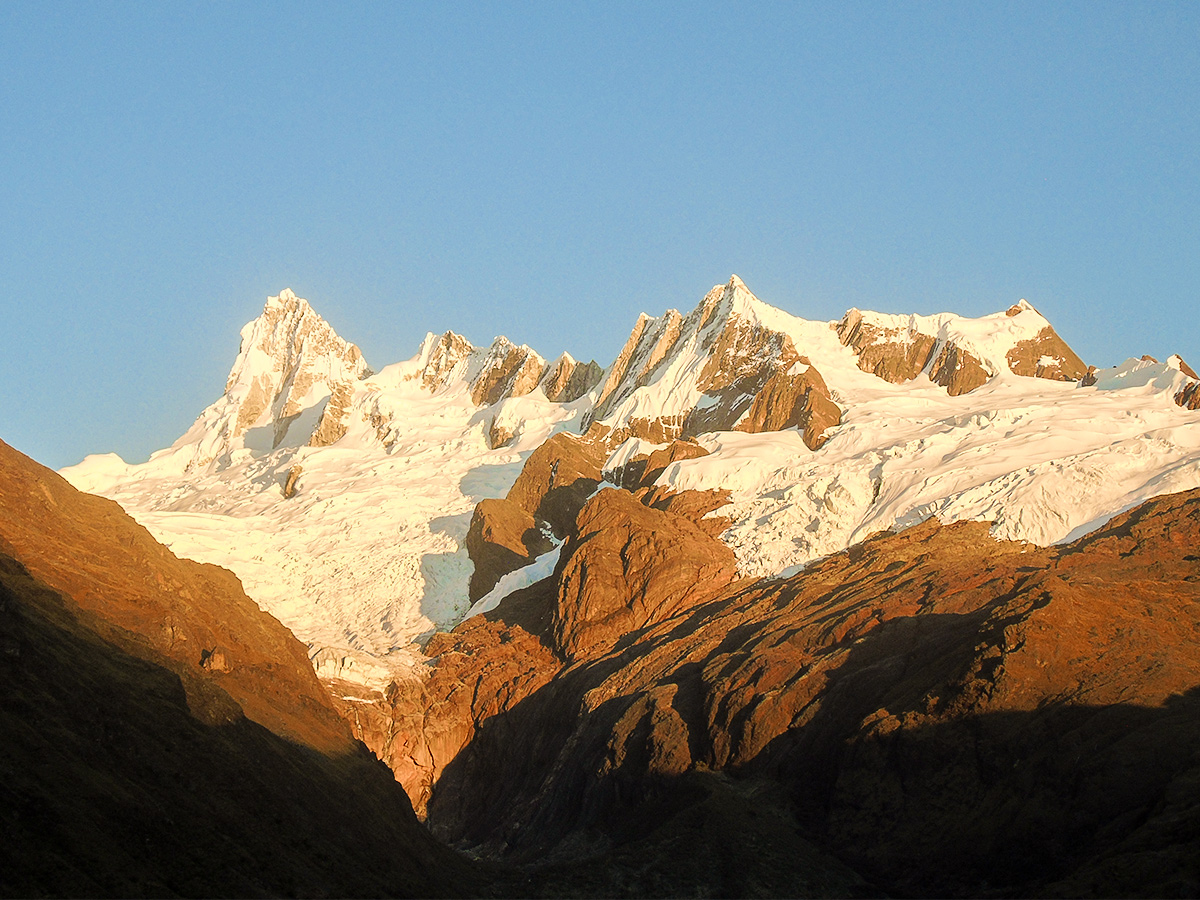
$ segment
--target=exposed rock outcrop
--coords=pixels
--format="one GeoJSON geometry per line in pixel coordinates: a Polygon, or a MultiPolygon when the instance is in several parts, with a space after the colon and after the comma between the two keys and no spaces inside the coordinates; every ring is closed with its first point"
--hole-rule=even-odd
{"type": "Polygon", "coordinates": [[[935,383],[945,387],[952,397],[967,393],[986,383],[992,375],[980,360],[952,342],[945,342],[940,351],[930,364],[929,377],[935,383]]]}
{"type": "Polygon", "coordinates": [[[655,350],[673,345],[678,336],[677,324],[680,314],[674,310],[668,310],[660,323],[643,313],[639,316],[629,337],[611,366],[591,413],[591,421],[598,421],[604,419],[616,403],[640,384],[644,384],[663,356],[655,350]],[[656,359],[654,368],[643,365],[631,372],[631,368],[637,367],[639,354],[647,359],[656,359]],[[671,338],[671,331],[675,329],[675,338],[671,338]],[[649,346],[643,348],[643,341],[649,346]]]}
{"type": "Polygon", "coordinates": [[[468,553],[475,566],[470,582],[469,599],[474,602],[491,590],[503,575],[529,564],[538,556],[552,549],[553,543],[538,527],[535,518],[518,504],[506,499],[485,499],[476,506],[465,542],[468,553]]]}
{"type": "Polygon", "coordinates": [[[487,441],[489,449],[498,449],[509,445],[513,440],[515,436],[515,432],[510,428],[500,423],[496,417],[493,417],[489,424],[487,434],[487,441]]]}
{"type": "Polygon", "coordinates": [[[968,393],[990,380],[1004,366],[1017,375],[1065,381],[1077,381],[1087,373],[1087,367],[1032,306],[1023,300],[1007,309],[1003,317],[991,316],[974,322],[964,338],[966,321],[954,316],[920,317],[887,316],[851,309],[835,327],[840,341],[856,352],[859,368],[895,384],[905,383],[924,373],[954,396],[968,393]],[[982,339],[985,344],[1009,345],[1003,357],[982,359],[962,342],[982,339]],[[1020,321],[1002,325],[1006,319],[1020,321]],[[980,322],[993,324],[981,329],[980,322]]]}
{"type": "Polygon", "coordinates": [[[1051,326],[1046,326],[1035,339],[1018,342],[1007,354],[1008,366],[1015,374],[1064,381],[1076,381],[1086,375],[1088,367],[1058,335],[1051,326]]]}
{"type": "Polygon", "coordinates": [[[563,548],[563,562],[557,571],[558,590],[551,620],[554,646],[569,659],[578,659],[610,651],[618,640],[649,625],[657,624],[710,598],[736,578],[736,560],[731,550],[696,527],[690,520],[642,505],[626,491],[610,489],[599,492],[580,512],[575,533],[563,548]]]}
{"type": "Polygon", "coordinates": [[[455,369],[469,357],[475,348],[466,338],[451,331],[447,331],[440,336],[428,334],[420,352],[421,365],[419,375],[422,384],[432,392],[444,386],[455,369]]]}
{"type": "Polygon", "coordinates": [[[892,383],[901,383],[912,380],[924,370],[934,352],[937,339],[931,335],[882,329],[866,320],[858,309],[850,309],[835,327],[842,343],[857,352],[859,368],[892,383]]]}
{"type": "Polygon", "coordinates": [[[552,548],[552,540],[542,529],[542,523],[553,534],[561,538],[573,530],[579,510],[600,483],[607,450],[604,441],[578,437],[564,432],[553,436],[537,448],[527,459],[520,474],[504,500],[486,499],[477,504],[466,540],[466,548],[475,568],[470,581],[469,599],[473,602],[491,590],[503,575],[529,564],[536,557],[552,548]]]}
{"type": "Polygon", "coordinates": [[[348,427],[348,415],[354,395],[354,386],[348,382],[338,382],[332,386],[332,393],[325,406],[309,441],[310,446],[318,447],[327,446],[334,443],[346,434],[348,427]]]}
{"type": "Polygon", "coordinates": [[[992,374],[978,358],[950,341],[917,331],[912,324],[904,328],[883,328],[866,320],[859,310],[851,309],[839,323],[836,328],[840,341],[857,352],[859,368],[896,384],[912,380],[923,372],[927,372],[931,380],[944,387],[954,396],[966,393],[986,383],[992,374]]]}
{"type": "Polygon", "coordinates": [[[555,363],[547,366],[540,384],[547,398],[554,402],[573,402],[591,390],[599,381],[603,374],[603,368],[594,360],[586,364],[579,363],[564,352],[555,363]]]}
{"type": "Polygon", "coordinates": [[[451,632],[434,634],[424,649],[437,664],[427,679],[394,680],[382,698],[352,684],[339,684],[340,710],[351,723],[355,734],[390,767],[410,798],[418,815],[424,816],[435,783],[475,735],[479,723],[495,720],[550,681],[562,666],[548,645],[549,615],[554,585],[548,580],[509,595],[503,602],[504,612],[491,611],[466,620],[451,632]]]}
{"type": "Polygon", "coordinates": [[[560,538],[573,530],[577,513],[602,480],[602,468],[607,456],[607,449],[604,443],[563,432],[553,436],[537,448],[527,459],[520,474],[507,494],[507,498],[536,519],[547,523],[560,538]]]}
{"type": "Polygon", "coordinates": [[[635,491],[633,496],[648,507],[688,519],[710,537],[717,538],[729,527],[730,521],[726,517],[709,515],[729,503],[730,491],[722,489],[674,491],[665,486],[651,486],[635,491]]]}
{"type": "Polygon", "coordinates": [[[665,471],[668,466],[677,461],[700,458],[709,454],[707,450],[697,443],[688,441],[673,441],[669,446],[655,450],[649,454],[639,480],[640,486],[650,486],[665,471]]]}
{"type": "Polygon", "coordinates": [[[497,337],[487,349],[475,348],[465,337],[448,331],[441,335],[428,334],[419,354],[420,366],[416,375],[424,386],[434,392],[442,390],[457,376],[465,377],[473,403],[480,406],[488,406],[509,398],[527,395],[539,386],[549,401],[560,403],[574,402],[592,389],[602,376],[603,370],[594,360],[583,365],[564,352],[550,365],[537,353],[525,345],[517,346],[503,336],[497,337]]]}
{"type": "Polygon", "coordinates": [[[516,346],[505,338],[497,337],[483,359],[479,370],[470,382],[471,398],[476,405],[490,405],[509,397],[523,396],[536,389],[545,367],[545,360],[527,346],[516,346]]]}
{"type": "Polygon", "coordinates": [[[796,427],[803,431],[805,444],[812,450],[819,449],[827,439],[826,431],[840,423],[841,410],[831,398],[829,390],[820,374],[804,357],[800,357],[792,369],[778,371],[764,382],[756,394],[748,413],[734,430],[752,433],[781,430],[796,427]]]}
{"type": "Polygon", "coordinates": [[[1200,409],[1200,377],[1179,355],[1171,358],[1177,363],[1179,371],[1192,380],[1176,393],[1174,399],[1177,404],[1185,409],[1194,410],[1200,409]]]}
{"type": "Polygon", "coordinates": [[[289,469],[283,491],[283,495],[284,499],[290,499],[295,495],[299,478],[303,471],[303,466],[298,464],[293,466],[289,469]]]}
{"type": "Polygon", "coordinates": [[[613,445],[630,436],[661,443],[714,431],[729,430],[748,420],[748,430],[767,430],[766,423],[789,422],[778,427],[801,427],[811,448],[818,448],[828,427],[840,421],[841,412],[817,370],[802,359],[789,335],[760,321],[761,315],[770,319],[769,309],[750,293],[735,274],[726,285],[716,285],[687,317],[671,309],[656,320],[642,314],[607,377],[584,425],[604,424],[610,431],[609,440],[613,445]],[[786,411],[774,412],[772,402],[787,405],[786,411]],[[770,397],[762,395],[768,384],[770,397]]]}

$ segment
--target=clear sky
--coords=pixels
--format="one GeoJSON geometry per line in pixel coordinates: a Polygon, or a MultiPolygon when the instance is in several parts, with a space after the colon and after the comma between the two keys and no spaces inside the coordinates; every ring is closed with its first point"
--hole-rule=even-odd
{"type": "Polygon", "coordinates": [[[223,389],[242,327],[284,286],[303,296],[378,368],[413,355],[425,331],[457,330],[479,344],[501,333],[542,353],[611,362],[640,313],[692,308],[709,288],[737,272],[761,299],[806,318],[836,319],[851,305],[890,312],[989,314],[1027,297],[1089,363],[1105,366],[1142,353],[1200,361],[1200,3],[877,3],[781,4],[629,3],[4,3],[0,10],[0,437],[54,468],[111,450],[134,462],[171,443],[223,389]]]}

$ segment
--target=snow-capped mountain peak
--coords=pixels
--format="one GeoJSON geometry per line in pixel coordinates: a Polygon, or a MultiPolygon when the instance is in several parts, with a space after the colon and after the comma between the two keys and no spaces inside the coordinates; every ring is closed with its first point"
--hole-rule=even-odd
{"type": "Polygon", "coordinates": [[[200,415],[192,427],[171,448],[172,456],[187,469],[203,467],[236,449],[270,450],[285,444],[303,444],[315,439],[327,444],[338,437],[326,414],[327,399],[343,405],[348,401],[352,385],[373,374],[357,346],[342,339],[310,305],[287,288],[268,298],[262,313],[242,328],[239,352],[227,379],[224,395],[200,415]]]}
{"type": "Polygon", "coordinates": [[[857,355],[859,368],[892,383],[904,383],[924,374],[955,396],[972,391],[1003,373],[1073,382],[1085,376],[1088,367],[1055,332],[1051,324],[1024,299],[1003,312],[972,319],[949,313],[930,315],[895,315],[850,309],[836,326],[839,339],[857,355]]]}
{"type": "Polygon", "coordinates": [[[447,331],[441,335],[428,333],[419,350],[417,358],[418,374],[423,384],[433,392],[447,385],[455,369],[475,351],[475,347],[464,337],[452,331],[447,331]]]}
{"type": "Polygon", "coordinates": [[[818,370],[797,350],[797,338],[804,342],[812,325],[761,302],[735,274],[726,284],[714,286],[686,317],[672,308],[658,318],[641,315],[620,354],[609,370],[588,420],[610,430],[614,442],[629,436],[656,441],[736,428],[748,431],[772,430],[796,426],[803,429],[810,447],[820,446],[825,429],[838,422],[840,415],[818,370]],[[764,407],[769,396],[776,410],[769,417],[764,407]]]}

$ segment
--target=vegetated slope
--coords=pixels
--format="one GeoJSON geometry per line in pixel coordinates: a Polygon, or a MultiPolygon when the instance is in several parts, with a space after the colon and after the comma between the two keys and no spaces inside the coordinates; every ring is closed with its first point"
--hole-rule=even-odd
{"type": "MultiPolygon", "coordinates": [[[[648,509],[629,492],[605,488],[585,504],[551,578],[525,589],[428,644],[436,664],[419,697],[392,693],[390,714],[406,723],[415,761],[425,754],[437,771],[427,805],[434,832],[481,852],[532,865],[531,893],[789,895],[883,891],[905,895],[1193,895],[1200,882],[1200,491],[1160,497],[1122,515],[1086,538],[1053,548],[994,539],[986,523],[925,524],[875,537],[783,580],[729,579],[721,544],[669,511],[648,509]],[[685,579],[705,555],[721,576],[685,579]]],[[[641,489],[640,499],[663,505],[664,496],[641,489]]]]}
{"type": "Polygon", "coordinates": [[[217,563],[237,573],[254,599],[304,639],[319,674],[378,689],[422,671],[412,641],[453,625],[516,563],[534,566],[502,590],[531,582],[553,566],[557,535],[550,517],[526,508],[532,521],[493,545],[493,557],[468,556],[480,500],[521,502],[515,481],[531,453],[555,433],[587,434],[590,456],[603,455],[598,478],[610,477],[681,436],[702,451],[663,467],[655,483],[666,490],[726,490],[724,543],[734,551],[743,575],[781,576],[884,530],[928,519],[991,521],[997,536],[1048,544],[1079,536],[1151,496],[1200,486],[1200,424],[1195,375],[1182,360],[1131,360],[1111,370],[1086,367],[1035,309],[1023,301],[991,316],[899,316],[851,309],[839,322],[807,321],[760,302],[736,276],[711,290],[691,312],[639,318],[618,358],[604,369],[562,355],[552,362],[501,337],[482,348],[453,333],[429,335],[414,358],[372,373],[359,353],[291,291],[269,299],[260,318],[247,325],[225,392],[172,447],[133,467],[112,456],[92,457],[64,472],[76,486],[113,498],[180,555],[217,563]]]}
{"type": "Polygon", "coordinates": [[[249,601],[233,576],[214,567],[177,559],[109,501],[83,494],[0,441],[0,666],[4,688],[0,711],[0,809],[6,834],[0,854],[0,894],[8,896],[419,896],[478,893],[480,881],[467,864],[429,838],[387,770],[350,736],[309,667],[304,648],[284,627],[249,601]]]}

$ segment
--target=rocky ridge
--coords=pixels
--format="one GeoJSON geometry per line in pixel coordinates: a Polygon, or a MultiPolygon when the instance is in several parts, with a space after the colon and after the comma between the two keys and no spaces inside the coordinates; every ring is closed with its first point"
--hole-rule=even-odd
{"type": "Polygon", "coordinates": [[[1062,381],[1080,381],[1089,369],[1030,304],[1023,300],[1006,310],[1002,317],[995,316],[969,323],[951,316],[888,316],[851,309],[835,326],[840,342],[854,350],[860,368],[892,383],[907,383],[923,373],[954,397],[982,387],[1004,367],[1016,375],[1062,381]],[[1007,337],[1000,346],[1002,358],[993,344],[998,332],[1007,337]]]}
{"type": "Polygon", "coordinates": [[[77,491],[58,475],[37,465],[0,441],[0,550],[19,561],[34,578],[71,599],[78,608],[141,640],[157,663],[169,665],[180,677],[194,713],[211,725],[236,720],[243,714],[282,737],[327,752],[351,753],[353,742],[308,663],[306,650],[281,624],[246,596],[236,578],[226,570],[176,557],[111,501],[77,491]]]}
{"type": "Polygon", "coordinates": [[[764,323],[760,312],[769,309],[751,294],[736,274],[727,285],[714,287],[686,318],[673,309],[657,319],[642,315],[607,376],[583,425],[598,423],[611,430],[609,439],[614,445],[631,436],[661,442],[735,428],[752,432],[797,427],[804,431],[807,444],[814,450],[823,443],[825,431],[840,422],[840,412],[819,372],[798,352],[791,336],[764,323]]]}
{"type": "MultiPolygon", "coordinates": [[[[1154,499],[1079,541],[1051,549],[993,539],[984,523],[926,524],[870,539],[789,579],[684,578],[699,594],[679,594],[672,574],[722,558],[723,545],[666,513],[654,517],[627,492],[608,488],[586,504],[552,578],[519,592],[429,644],[434,666],[419,701],[394,702],[390,715],[406,709],[409,741],[427,747],[431,766],[407,782],[437,834],[517,862],[586,857],[627,867],[601,887],[639,893],[658,839],[631,821],[679,829],[671,846],[686,859],[674,888],[707,895],[744,894],[760,880],[786,872],[794,891],[817,871],[834,873],[826,853],[846,867],[828,891],[955,895],[1175,893],[1197,883],[1200,656],[1193,632],[1200,627],[1200,490],[1154,499]],[[757,810],[789,824],[773,829],[755,853],[774,863],[740,859],[733,869],[681,848],[706,846],[699,834],[743,814],[739,796],[754,796],[757,810]],[[778,843],[798,829],[811,842],[807,866],[789,866],[778,843]],[[586,591],[575,573],[588,571],[586,591]]],[[[390,713],[376,707],[378,730],[390,713]]]]}

